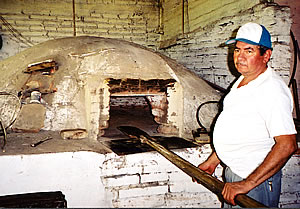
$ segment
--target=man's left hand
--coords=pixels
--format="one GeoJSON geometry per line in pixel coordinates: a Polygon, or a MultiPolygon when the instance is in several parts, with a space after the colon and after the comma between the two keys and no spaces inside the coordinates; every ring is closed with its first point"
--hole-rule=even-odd
{"type": "Polygon", "coordinates": [[[225,183],[225,185],[222,191],[222,194],[225,201],[233,205],[236,205],[234,198],[239,194],[244,194],[248,193],[251,189],[248,184],[244,181],[241,181],[239,182],[225,183]]]}

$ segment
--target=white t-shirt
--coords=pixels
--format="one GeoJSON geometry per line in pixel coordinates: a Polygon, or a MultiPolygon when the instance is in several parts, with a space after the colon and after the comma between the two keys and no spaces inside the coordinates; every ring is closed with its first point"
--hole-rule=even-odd
{"type": "Polygon", "coordinates": [[[292,114],[293,106],[293,101],[291,93],[289,89],[282,79],[269,67],[265,72],[260,75],[254,80],[250,82],[246,85],[239,88],[237,87],[244,77],[242,76],[237,80],[224,100],[223,112],[218,117],[214,130],[213,139],[213,143],[217,154],[220,160],[230,167],[232,171],[244,179],[256,168],[260,165],[270,151],[275,142],[273,136],[295,134],[296,132],[292,114]]]}

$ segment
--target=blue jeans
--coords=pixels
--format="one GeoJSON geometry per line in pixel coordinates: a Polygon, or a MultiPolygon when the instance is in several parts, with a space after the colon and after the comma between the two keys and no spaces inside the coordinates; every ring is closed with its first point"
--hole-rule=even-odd
{"type": "MultiPolygon", "coordinates": [[[[281,170],[268,179],[250,191],[248,192],[247,196],[248,196],[265,205],[269,207],[278,208],[279,198],[280,198],[281,186],[281,178],[282,174],[281,170]]],[[[233,173],[229,167],[225,167],[225,176],[226,182],[235,182],[243,180],[243,178],[242,178],[234,173],[233,173]]],[[[226,203],[225,202],[223,208],[227,208],[238,207],[240,206],[233,206],[226,203]]]]}

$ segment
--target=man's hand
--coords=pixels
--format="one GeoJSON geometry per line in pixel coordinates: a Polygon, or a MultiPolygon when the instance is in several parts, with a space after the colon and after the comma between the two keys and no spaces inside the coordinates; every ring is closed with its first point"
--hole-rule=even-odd
{"type": "MultiPolygon", "coordinates": [[[[212,175],[212,174],[215,170],[215,167],[210,164],[210,163],[206,161],[203,163],[198,165],[198,168],[202,170],[203,171],[204,171],[209,174],[212,175]]],[[[196,180],[198,179],[192,178],[192,181],[195,182],[200,183],[196,180]]]]}
{"type": "MultiPolygon", "coordinates": [[[[216,168],[220,162],[220,161],[217,156],[215,152],[213,152],[208,158],[206,161],[198,165],[198,168],[202,170],[211,175],[213,174],[216,168]]],[[[193,183],[194,182],[198,182],[197,183],[199,182],[194,178],[192,178],[193,183]]]]}
{"type": "Polygon", "coordinates": [[[198,165],[198,168],[202,170],[211,175],[214,173],[216,166],[209,163],[210,162],[205,161],[204,163],[198,165]]]}
{"type": "Polygon", "coordinates": [[[235,200],[234,202],[235,197],[239,194],[246,194],[253,188],[245,181],[239,181],[241,182],[225,183],[222,193],[223,197],[225,201],[233,205],[236,205],[235,200]]]}

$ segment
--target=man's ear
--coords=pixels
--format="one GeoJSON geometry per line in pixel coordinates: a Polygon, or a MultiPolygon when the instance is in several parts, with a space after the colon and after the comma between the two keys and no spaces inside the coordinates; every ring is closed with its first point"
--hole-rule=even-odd
{"type": "Polygon", "coordinates": [[[264,56],[264,61],[263,59],[264,63],[268,63],[272,54],[272,50],[270,49],[266,50],[266,51],[263,56],[264,56]]]}

